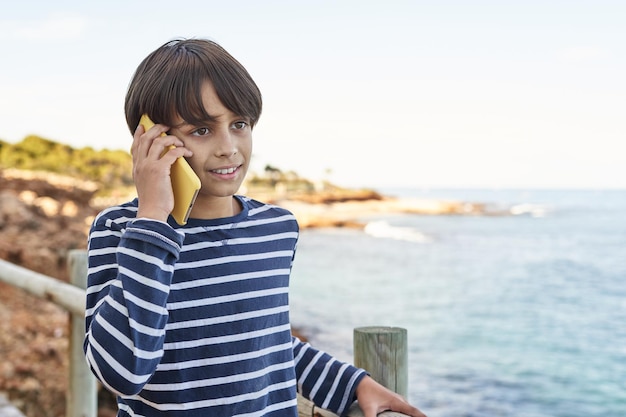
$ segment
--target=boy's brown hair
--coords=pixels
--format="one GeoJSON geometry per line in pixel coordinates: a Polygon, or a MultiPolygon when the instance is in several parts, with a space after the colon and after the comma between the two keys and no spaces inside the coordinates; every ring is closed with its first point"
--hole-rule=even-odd
{"type": "Polygon", "coordinates": [[[262,99],[260,90],[247,71],[240,63],[218,44],[212,41],[203,39],[180,39],[167,42],[147,56],[139,65],[130,83],[125,100],[126,121],[132,134],[136,129],[142,114],[147,113],[155,123],[160,123],[172,127],[178,115],[187,123],[193,125],[201,125],[213,119],[207,114],[202,101],[202,86],[207,80],[213,84],[218,97],[224,106],[237,115],[248,118],[251,126],[255,125],[260,116],[262,108],[262,99]]]}

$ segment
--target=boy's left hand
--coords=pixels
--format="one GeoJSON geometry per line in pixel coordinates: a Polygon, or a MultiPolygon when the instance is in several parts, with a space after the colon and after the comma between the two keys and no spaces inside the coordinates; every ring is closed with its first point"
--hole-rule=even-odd
{"type": "Polygon", "coordinates": [[[375,381],[371,377],[367,376],[361,380],[356,389],[356,393],[359,405],[365,417],[375,417],[378,413],[389,410],[405,414],[414,417],[427,417],[420,410],[412,406],[400,395],[388,389],[375,381]]]}

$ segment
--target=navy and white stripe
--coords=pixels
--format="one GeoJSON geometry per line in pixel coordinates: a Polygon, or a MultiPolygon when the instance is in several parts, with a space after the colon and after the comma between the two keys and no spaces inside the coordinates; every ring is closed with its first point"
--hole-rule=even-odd
{"type": "Polygon", "coordinates": [[[289,322],[288,283],[298,237],[298,225],[293,215],[281,208],[238,196],[244,210],[232,218],[209,220],[192,219],[184,226],[136,218],[137,200],[104,211],[96,218],[90,232],[85,349],[86,357],[94,373],[107,388],[118,394],[119,416],[297,416],[296,389],[320,406],[342,414],[353,401],[356,384],[365,375],[364,371],[339,361],[292,336],[289,322]]]}

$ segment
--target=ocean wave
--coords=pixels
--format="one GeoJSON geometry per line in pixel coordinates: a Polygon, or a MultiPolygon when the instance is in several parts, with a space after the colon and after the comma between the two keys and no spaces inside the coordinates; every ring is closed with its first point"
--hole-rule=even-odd
{"type": "Polygon", "coordinates": [[[511,206],[509,210],[512,215],[529,215],[536,218],[543,217],[547,216],[548,209],[546,206],[538,204],[523,203],[511,206]]]}
{"type": "Polygon", "coordinates": [[[423,233],[422,233],[415,229],[410,227],[406,227],[394,226],[385,221],[372,221],[367,224],[364,229],[365,233],[373,237],[380,238],[384,238],[419,243],[427,243],[432,241],[432,238],[423,233]]]}

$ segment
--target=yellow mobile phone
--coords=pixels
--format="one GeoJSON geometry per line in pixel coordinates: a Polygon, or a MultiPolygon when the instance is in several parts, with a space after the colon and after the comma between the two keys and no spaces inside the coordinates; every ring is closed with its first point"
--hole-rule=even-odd
{"type": "MultiPolygon", "coordinates": [[[[200,180],[188,163],[183,157],[179,157],[172,165],[170,174],[174,197],[174,207],[171,213],[176,222],[180,225],[185,225],[189,217],[192,208],[201,186],[200,180]]],[[[140,123],[144,128],[147,132],[154,124],[145,113],[140,119],[140,123]]],[[[162,136],[167,135],[163,132],[162,136]]]]}

